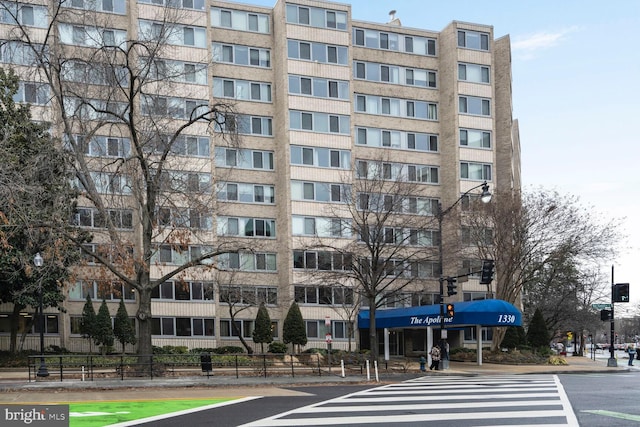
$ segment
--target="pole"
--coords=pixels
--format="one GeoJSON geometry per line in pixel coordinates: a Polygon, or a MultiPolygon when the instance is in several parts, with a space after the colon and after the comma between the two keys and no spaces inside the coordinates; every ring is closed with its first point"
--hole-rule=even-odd
{"type": "MultiPolygon", "coordinates": [[[[39,291],[39,321],[40,343],[40,366],[36,374],[39,377],[48,377],[49,373],[46,366],[44,356],[44,336],[45,322],[43,310],[43,296],[42,279],[41,274],[38,279],[39,291]]],[[[33,261],[37,269],[40,269],[44,264],[44,260],[39,251],[35,256],[33,261]]]]}
{"type": "Polygon", "coordinates": [[[615,357],[615,332],[614,309],[614,267],[612,264],[611,271],[611,308],[610,331],[610,357],[607,364],[608,367],[617,367],[617,361],[615,357]]]}
{"type": "Polygon", "coordinates": [[[444,282],[445,280],[443,275],[444,271],[443,258],[443,221],[444,213],[442,209],[442,205],[439,201],[438,206],[438,213],[437,217],[438,221],[439,243],[439,262],[440,266],[439,287],[440,330],[440,340],[439,342],[441,358],[441,364],[440,369],[444,370],[448,369],[448,354],[446,350],[446,341],[444,299],[444,282]]]}
{"type": "Polygon", "coordinates": [[[49,373],[46,366],[44,356],[44,336],[45,320],[43,312],[43,295],[42,282],[40,278],[39,291],[39,313],[40,345],[40,354],[41,352],[40,361],[40,365],[38,371],[36,375],[39,377],[48,377],[49,373]]]}

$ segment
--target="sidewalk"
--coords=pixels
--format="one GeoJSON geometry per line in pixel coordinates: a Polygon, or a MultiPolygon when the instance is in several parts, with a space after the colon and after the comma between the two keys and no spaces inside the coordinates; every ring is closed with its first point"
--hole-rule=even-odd
{"type": "Polygon", "coordinates": [[[607,367],[607,359],[600,358],[593,360],[588,357],[571,356],[567,357],[568,365],[510,365],[485,363],[479,366],[474,362],[451,362],[448,370],[420,372],[416,369],[409,372],[396,373],[384,371],[379,374],[380,383],[375,381],[375,375],[372,371],[369,381],[366,375],[354,375],[343,378],[339,376],[339,369],[334,369],[333,373],[320,376],[240,377],[228,376],[160,378],[148,379],[103,379],[92,381],[68,380],[56,381],[53,371],[48,379],[29,382],[26,370],[0,370],[0,402],[61,402],[95,400],[125,400],[131,398],[141,399],[182,398],[259,395],[264,396],[283,396],[301,393],[286,388],[314,385],[342,385],[369,384],[373,386],[383,383],[394,382],[425,376],[467,375],[471,376],[488,375],[591,373],[621,373],[640,370],[640,362],[633,367],[628,367],[626,359],[618,359],[618,367],[607,367]],[[141,389],[145,390],[141,396],[141,389]]]}

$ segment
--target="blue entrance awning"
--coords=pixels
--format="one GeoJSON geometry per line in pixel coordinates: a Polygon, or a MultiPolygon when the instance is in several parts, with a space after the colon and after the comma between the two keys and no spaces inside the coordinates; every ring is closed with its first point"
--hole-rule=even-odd
{"type": "MultiPolygon", "coordinates": [[[[455,327],[478,325],[485,326],[522,326],[522,314],[513,304],[502,300],[488,299],[475,301],[459,302],[454,302],[454,317],[445,317],[445,325],[455,327]]],[[[440,327],[440,305],[427,305],[405,308],[376,310],[376,328],[414,328],[431,326],[440,327]]],[[[362,310],[358,315],[358,329],[369,329],[369,310],[362,310]]]]}

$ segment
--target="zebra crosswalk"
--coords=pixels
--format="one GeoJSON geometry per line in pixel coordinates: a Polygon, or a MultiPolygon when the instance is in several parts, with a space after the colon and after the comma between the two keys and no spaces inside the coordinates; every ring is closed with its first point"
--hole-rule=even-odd
{"type": "Polygon", "coordinates": [[[507,426],[511,425],[528,426],[578,426],[578,422],[558,377],[554,375],[514,375],[504,376],[464,377],[459,376],[425,377],[366,390],[293,410],[247,424],[241,427],[284,426],[315,426],[338,425],[348,426],[385,425],[394,426],[398,424],[410,426],[507,426]]]}

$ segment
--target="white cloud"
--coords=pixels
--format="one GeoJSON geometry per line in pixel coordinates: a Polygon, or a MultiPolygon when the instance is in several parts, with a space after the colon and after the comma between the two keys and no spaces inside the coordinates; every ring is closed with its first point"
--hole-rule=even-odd
{"type": "Polygon", "coordinates": [[[518,38],[512,42],[512,51],[522,57],[531,58],[536,51],[547,49],[554,47],[561,43],[566,37],[569,34],[578,30],[578,27],[571,27],[555,32],[541,32],[518,38]]]}

